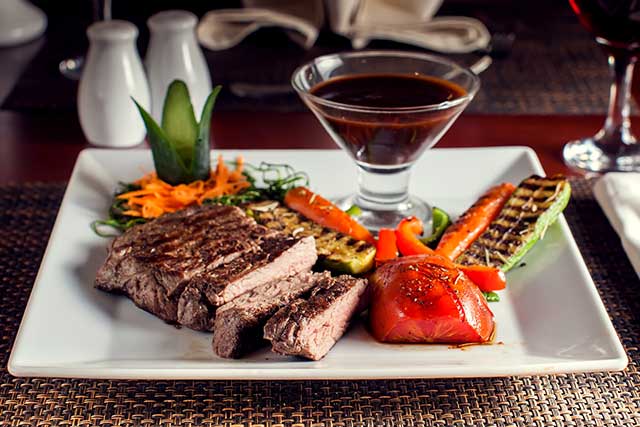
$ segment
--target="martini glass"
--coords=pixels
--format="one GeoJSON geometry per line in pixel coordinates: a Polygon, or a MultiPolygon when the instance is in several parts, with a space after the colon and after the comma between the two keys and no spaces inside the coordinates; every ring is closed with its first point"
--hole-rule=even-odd
{"type": "MultiPolygon", "coordinates": [[[[439,56],[413,52],[389,51],[360,51],[321,56],[298,68],[292,76],[292,85],[332,138],[356,163],[358,176],[356,193],[335,201],[343,210],[355,205],[362,211],[357,220],[374,233],[383,228],[394,228],[405,216],[419,217],[425,225],[426,233],[431,227],[431,207],[421,199],[408,193],[408,187],[412,166],[424,151],[436,144],[472,99],[479,88],[479,79],[473,72],[439,56]],[[372,95],[378,98],[374,104],[364,102],[342,103],[314,93],[314,89],[331,84],[333,79],[363,78],[367,76],[393,75],[410,82],[416,80],[416,92],[425,88],[420,86],[420,78],[457,89],[456,95],[437,103],[420,102],[415,105],[396,107],[397,100],[389,99],[387,104],[385,96],[394,97],[395,87],[380,88],[372,87],[372,95]]],[[[405,82],[403,91],[411,91],[412,87],[405,82]]]]}

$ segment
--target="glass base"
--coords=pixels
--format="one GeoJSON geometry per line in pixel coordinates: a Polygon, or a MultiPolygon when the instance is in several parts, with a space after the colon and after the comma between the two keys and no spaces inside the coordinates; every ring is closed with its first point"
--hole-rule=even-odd
{"type": "Polygon", "coordinates": [[[64,60],[59,63],[59,70],[62,75],[68,79],[76,81],[80,80],[84,66],[85,58],[81,56],[77,56],[79,57],[69,58],[64,60]]]}
{"type": "Polygon", "coordinates": [[[356,217],[357,221],[376,235],[381,228],[396,228],[400,221],[409,216],[414,216],[420,219],[424,225],[424,236],[430,235],[432,231],[432,209],[430,205],[418,197],[413,196],[409,196],[407,200],[401,203],[384,205],[371,203],[355,194],[346,197],[340,198],[334,201],[341,209],[346,210],[355,205],[361,210],[361,214],[356,217]]]}
{"type": "Polygon", "coordinates": [[[586,171],[595,172],[626,171],[640,171],[640,144],[632,144],[628,145],[621,142],[619,144],[605,143],[600,142],[596,137],[592,137],[570,142],[565,145],[563,151],[564,162],[571,167],[586,171]]]}

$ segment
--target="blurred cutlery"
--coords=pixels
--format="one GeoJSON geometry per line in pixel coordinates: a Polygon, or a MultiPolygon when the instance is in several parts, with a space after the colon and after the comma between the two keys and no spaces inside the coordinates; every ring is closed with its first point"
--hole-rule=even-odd
{"type": "MultiPolygon", "coordinates": [[[[500,59],[504,58],[510,54],[515,40],[515,33],[495,33],[492,37],[489,45],[485,49],[477,50],[476,53],[484,55],[468,67],[476,74],[480,74],[488,69],[492,64],[494,59],[500,59]]],[[[267,84],[244,82],[239,82],[230,84],[230,89],[231,93],[240,98],[252,98],[257,99],[274,96],[281,96],[290,94],[294,92],[293,88],[288,84],[267,84]]]]}

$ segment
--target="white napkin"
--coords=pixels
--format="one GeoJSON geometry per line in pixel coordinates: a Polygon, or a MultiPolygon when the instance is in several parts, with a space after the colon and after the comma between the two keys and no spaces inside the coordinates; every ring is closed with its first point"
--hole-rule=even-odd
{"type": "Polygon", "coordinates": [[[417,25],[406,27],[386,26],[353,27],[350,34],[353,47],[357,49],[364,48],[372,39],[389,40],[409,44],[435,51],[452,54],[467,53],[488,47],[491,37],[486,27],[478,20],[466,17],[438,17],[417,25]]]}
{"type": "Polygon", "coordinates": [[[465,17],[433,17],[443,0],[243,0],[244,9],[215,10],[207,13],[200,22],[197,32],[199,40],[205,46],[213,50],[227,49],[239,43],[247,36],[258,29],[267,26],[283,27],[293,40],[308,48],[314,44],[326,13],[333,31],[351,39],[353,48],[361,49],[374,39],[391,40],[413,45],[444,53],[466,53],[487,47],[490,42],[490,33],[481,21],[465,17]]]}
{"type": "Polygon", "coordinates": [[[620,237],[625,251],[635,270],[640,277],[640,173],[607,173],[596,182],[594,189],[594,195],[614,228],[620,237]]]}
{"type": "Polygon", "coordinates": [[[314,45],[318,35],[318,26],[304,18],[267,9],[255,8],[245,8],[243,9],[228,9],[212,11],[204,15],[197,28],[197,36],[202,45],[212,50],[221,50],[228,49],[238,44],[250,34],[263,27],[280,27],[286,30],[290,38],[307,49],[314,45]]]}

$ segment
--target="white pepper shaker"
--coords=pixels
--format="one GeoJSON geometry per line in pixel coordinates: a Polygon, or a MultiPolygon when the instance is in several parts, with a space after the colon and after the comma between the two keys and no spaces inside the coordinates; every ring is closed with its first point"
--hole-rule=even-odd
{"type": "Polygon", "coordinates": [[[12,47],[32,40],[42,35],[46,29],[47,25],[47,18],[43,11],[26,0],[4,0],[0,2],[0,47],[12,47]]]}
{"type": "Polygon", "coordinates": [[[143,122],[132,98],[147,110],[150,105],[150,93],[142,62],[138,54],[135,42],[139,31],[132,23],[118,20],[96,22],[87,29],[90,46],[80,82],[78,97],[78,110],[81,125],[86,137],[91,144],[109,147],[129,147],[143,142],[146,132],[143,122]]]}
{"type": "Polygon", "coordinates": [[[149,18],[147,22],[150,32],[150,41],[145,60],[150,85],[152,104],[152,116],[160,123],[165,96],[168,87],[173,80],[178,79],[183,80],[188,87],[196,116],[198,120],[207,97],[211,91],[211,79],[208,67],[203,53],[196,40],[195,28],[197,23],[197,17],[191,12],[180,10],[168,10],[156,14],[149,18]]]}

